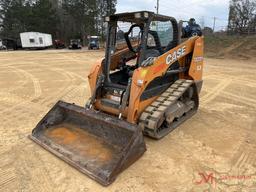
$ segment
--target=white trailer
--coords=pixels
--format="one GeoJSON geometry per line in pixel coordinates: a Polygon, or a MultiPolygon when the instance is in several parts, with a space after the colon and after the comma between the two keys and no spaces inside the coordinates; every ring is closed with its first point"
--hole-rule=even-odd
{"type": "Polygon", "coordinates": [[[52,38],[51,34],[48,34],[36,32],[23,32],[25,33],[20,33],[20,37],[22,46],[24,48],[46,48],[52,46],[52,38]]]}

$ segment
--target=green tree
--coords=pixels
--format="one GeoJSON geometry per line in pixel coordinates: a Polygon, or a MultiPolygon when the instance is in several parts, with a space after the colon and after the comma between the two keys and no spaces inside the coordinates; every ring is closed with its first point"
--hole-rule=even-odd
{"type": "Polygon", "coordinates": [[[72,20],[74,25],[70,26],[73,28],[71,35],[74,37],[78,37],[82,39],[83,39],[84,43],[86,42],[86,37],[89,35],[104,35],[104,27],[103,23],[104,23],[103,17],[107,15],[114,14],[116,10],[115,8],[116,6],[116,0],[64,0],[63,3],[63,8],[65,11],[66,15],[69,15],[69,19],[68,17],[67,20],[72,20]]]}
{"type": "Polygon", "coordinates": [[[29,2],[19,1],[3,0],[1,3],[0,15],[1,21],[1,25],[2,35],[6,37],[8,36],[15,37],[17,36],[20,31],[25,31],[28,24],[28,22],[27,22],[29,11],[29,2]]]}
{"type": "Polygon", "coordinates": [[[99,22],[97,23],[99,34],[104,40],[105,33],[104,20],[105,16],[108,16],[114,14],[116,11],[116,7],[117,1],[115,0],[97,0],[97,1],[99,12],[97,21],[99,22]]]}
{"type": "Polygon", "coordinates": [[[50,33],[55,36],[57,29],[58,18],[55,10],[52,6],[49,0],[39,0],[35,1],[21,0],[2,0],[0,7],[1,36],[6,37],[19,38],[19,33],[29,31],[36,31],[41,32],[50,33]]]}
{"type": "Polygon", "coordinates": [[[29,31],[37,31],[45,33],[50,33],[55,36],[56,36],[57,31],[57,27],[59,20],[56,10],[57,9],[54,9],[50,1],[48,0],[38,0],[33,4],[31,13],[29,21],[29,25],[27,29],[29,31]]]}
{"type": "Polygon", "coordinates": [[[255,33],[256,21],[255,22],[256,14],[256,4],[255,0],[231,0],[230,2],[229,15],[229,23],[228,25],[229,33],[242,34],[246,34],[255,33]]]}
{"type": "Polygon", "coordinates": [[[67,41],[72,38],[79,38],[84,40],[85,43],[87,35],[99,35],[104,36],[105,27],[104,24],[104,17],[115,13],[117,0],[41,0],[0,0],[0,35],[3,37],[10,37],[17,38],[19,37],[19,33],[29,31],[37,31],[52,34],[54,38],[62,39],[67,41]]]}

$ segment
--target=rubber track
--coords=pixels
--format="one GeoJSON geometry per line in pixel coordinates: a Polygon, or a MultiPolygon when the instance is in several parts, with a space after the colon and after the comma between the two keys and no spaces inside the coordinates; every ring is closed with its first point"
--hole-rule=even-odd
{"type": "Polygon", "coordinates": [[[193,80],[180,79],[176,81],[150,105],[149,105],[141,115],[139,121],[139,126],[143,129],[141,130],[146,130],[147,135],[149,135],[153,136],[155,131],[156,132],[160,125],[159,124],[160,119],[164,117],[164,113],[167,111],[168,107],[175,103],[193,83],[193,80]]]}

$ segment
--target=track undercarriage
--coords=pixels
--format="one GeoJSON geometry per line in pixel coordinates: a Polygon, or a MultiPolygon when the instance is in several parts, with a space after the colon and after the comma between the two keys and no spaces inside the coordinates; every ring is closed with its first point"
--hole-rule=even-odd
{"type": "Polygon", "coordinates": [[[199,102],[198,101],[198,94],[195,85],[192,80],[186,80],[180,79],[171,85],[165,92],[160,95],[157,100],[147,107],[145,111],[142,114],[139,120],[139,125],[143,130],[144,135],[146,135],[156,139],[160,139],[176,128],[180,124],[191,117],[197,111],[199,102]]]}

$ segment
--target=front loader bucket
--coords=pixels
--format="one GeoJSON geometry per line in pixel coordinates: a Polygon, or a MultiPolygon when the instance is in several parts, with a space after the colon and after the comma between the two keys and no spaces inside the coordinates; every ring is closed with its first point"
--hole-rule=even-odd
{"type": "Polygon", "coordinates": [[[71,104],[59,101],[38,124],[32,132],[31,139],[43,147],[90,177],[102,184],[107,185],[113,182],[118,174],[134,162],[144,153],[146,149],[142,133],[139,127],[100,112],[90,110],[71,104]]]}

